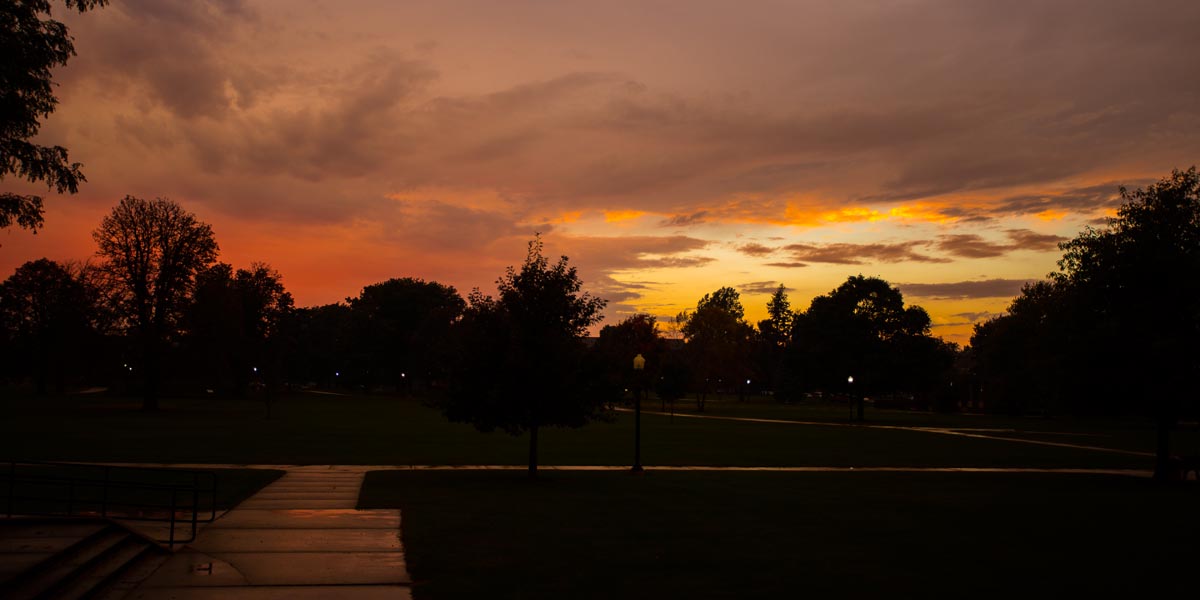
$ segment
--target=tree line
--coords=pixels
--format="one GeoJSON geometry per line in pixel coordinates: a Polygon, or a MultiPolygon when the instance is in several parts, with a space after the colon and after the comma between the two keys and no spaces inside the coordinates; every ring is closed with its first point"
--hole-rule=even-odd
{"type": "Polygon", "coordinates": [[[98,249],[93,262],[60,264],[45,258],[28,262],[0,285],[0,334],[4,339],[3,376],[10,381],[26,381],[39,393],[60,392],[71,386],[103,385],[142,395],[151,410],[165,385],[176,393],[203,391],[230,395],[300,386],[429,393],[471,383],[451,376],[467,356],[489,352],[495,371],[487,380],[535,369],[563,373],[617,398],[633,386],[630,362],[637,353],[648,359],[642,386],[672,400],[692,393],[700,410],[712,394],[772,394],[789,402],[813,393],[930,394],[944,380],[958,348],[930,335],[930,317],[921,307],[905,306],[899,289],[878,278],[854,276],[801,312],[793,312],[783,285],[768,302],[769,318],[755,325],[746,321],[739,293],[729,286],[717,289],[674,318],[683,343],[665,339],[655,316],[637,313],[599,330],[599,337],[584,343],[605,302],[580,291],[583,284],[565,256],[552,265],[536,238],[521,269],[511,268],[498,281],[498,299],[474,291],[464,299],[454,287],[406,276],[372,284],[343,303],[297,308],[279,273],[263,262],[239,268],[217,261],[219,247],[211,227],[170,200],[125,197],[92,233],[98,249]],[[539,346],[504,352],[487,340],[469,338],[499,327],[510,327],[539,346]],[[571,367],[551,360],[568,355],[547,332],[564,330],[587,348],[586,359],[571,367]],[[849,375],[857,379],[852,389],[844,382],[849,375]],[[533,293],[538,285],[554,288],[533,293]]]}
{"type": "Polygon", "coordinates": [[[1013,413],[1038,412],[1076,414],[1140,414],[1155,419],[1158,431],[1156,476],[1171,477],[1169,433],[1183,416],[1195,416],[1200,368],[1200,208],[1200,177],[1194,167],[1173,174],[1143,189],[1120,188],[1122,204],[1115,215],[1098,228],[1089,227],[1073,239],[1060,245],[1063,255],[1056,270],[1044,280],[1026,285],[1002,316],[976,326],[971,341],[971,372],[995,410],[1013,413]]]}
{"type": "Polygon", "coordinates": [[[497,298],[474,291],[464,299],[454,287],[406,276],[372,284],[344,303],[297,308],[279,273],[263,262],[237,268],[217,261],[219,247],[210,226],[169,200],[125,197],[92,233],[98,248],[95,262],[60,264],[44,258],[26,263],[0,285],[0,330],[4,379],[27,382],[40,394],[91,384],[142,395],[145,409],[154,409],[162,391],[267,396],[299,386],[413,392],[435,399],[448,417],[487,429],[531,433],[531,464],[535,464],[536,432],[543,426],[583,424],[635,390],[653,391],[664,405],[691,396],[698,411],[714,396],[770,395],[782,403],[827,397],[856,404],[859,419],[866,397],[876,404],[949,411],[965,405],[1010,414],[1145,414],[1160,423],[1160,463],[1169,455],[1169,429],[1194,410],[1200,317],[1200,177],[1192,167],[1135,192],[1121,188],[1123,204],[1115,217],[1063,244],[1059,270],[1025,287],[1004,315],[977,325],[966,350],[932,335],[930,315],[883,279],[855,275],[797,312],[781,285],[767,303],[767,319],[749,324],[737,289],[715,289],[669,322],[683,340],[666,339],[655,316],[640,313],[603,327],[593,341],[586,334],[598,323],[605,302],[586,293],[569,259],[548,260],[539,237],[531,241],[525,262],[497,279],[497,298]],[[644,371],[632,370],[632,357],[646,358],[644,371]]]}

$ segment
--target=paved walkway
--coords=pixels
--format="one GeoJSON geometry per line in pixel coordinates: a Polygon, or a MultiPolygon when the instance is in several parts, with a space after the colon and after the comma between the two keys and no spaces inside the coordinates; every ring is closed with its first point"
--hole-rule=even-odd
{"type": "Polygon", "coordinates": [[[288,473],[205,528],[194,542],[176,554],[127,597],[133,599],[280,599],[341,598],[365,600],[411,598],[409,578],[400,539],[400,512],[396,510],[355,510],[366,468],[359,467],[317,466],[313,467],[285,467],[288,473]]]}
{"type": "MultiPolygon", "coordinates": [[[[727,466],[656,465],[643,467],[647,471],[755,472],[942,472],[1096,474],[1147,477],[1153,475],[1153,470],[1098,468],[1038,468],[1016,467],[875,467],[815,466],[727,466]]],[[[334,470],[357,473],[362,476],[371,471],[407,470],[426,471],[527,471],[527,465],[507,464],[423,465],[416,464],[384,465],[336,465],[308,466],[265,464],[191,463],[101,463],[116,466],[151,466],[155,467],[205,470],[238,468],[279,470],[288,471],[334,470]]],[[[629,471],[630,465],[567,465],[539,464],[538,471],[629,471]]],[[[237,510],[260,497],[257,495],[239,506],[237,510]]],[[[361,513],[394,511],[356,511],[361,513]]],[[[269,486],[259,495],[268,491],[269,486]]]]}
{"type": "MultiPolygon", "coordinates": [[[[686,413],[671,413],[659,411],[641,410],[643,414],[699,419],[760,423],[859,428],[901,430],[1022,443],[1025,444],[1069,448],[1144,457],[1153,457],[1155,453],[1118,449],[1106,447],[1020,438],[996,435],[985,435],[978,432],[1007,433],[1022,433],[1013,429],[963,428],[953,428],[924,426],[880,425],[876,424],[789,420],[783,419],[705,415],[686,413]]],[[[1024,432],[1029,433],[1063,435],[1077,435],[1064,432],[1024,432]]],[[[617,412],[634,412],[632,408],[616,407],[617,412]]]]}

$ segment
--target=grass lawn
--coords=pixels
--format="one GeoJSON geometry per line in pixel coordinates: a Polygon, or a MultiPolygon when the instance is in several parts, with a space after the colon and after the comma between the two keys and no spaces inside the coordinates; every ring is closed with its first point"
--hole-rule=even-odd
{"type": "MultiPolygon", "coordinates": [[[[483,434],[466,425],[448,423],[438,412],[413,399],[379,396],[342,396],[299,394],[276,401],[271,420],[265,419],[263,406],[256,401],[218,398],[166,399],[157,413],[142,413],[136,400],[89,395],[60,398],[9,397],[0,401],[0,455],[19,459],[257,464],[521,464],[526,460],[527,440],[499,433],[483,434]]],[[[643,462],[649,465],[773,466],[925,466],[1151,468],[1150,458],[913,431],[822,425],[769,424],[647,415],[643,417],[643,462]]],[[[544,464],[625,465],[632,459],[633,415],[619,412],[611,423],[595,423],[578,430],[548,429],[541,436],[541,459],[544,464]]],[[[1154,431],[1142,422],[1132,422],[1122,429],[1088,427],[1088,422],[1025,420],[1027,433],[1069,426],[1072,436],[1053,435],[1054,440],[1151,452],[1154,431]]],[[[834,406],[794,407],[762,403],[712,403],[707,414],[741,416],[767,412],[773,417],[807,421],[832,412],[834,406]]],[[[974,416],[951,416],[868,410],[869,423],[919,425],[930,418],[943,427],[948,419],[978,427],[1011,425],[1011,420],[974,416]]],[[[1176,437],[1182,441],[1199,437],[1193,431],[1176,437]]]]}
{"type": "Polygon", "coordinates": [[[957,473],[890,473],[648,472],[641,477],[622,472],[553,472],[529,482],[521,472],[471,471],[377,471],[368,474],[360,502],[361,508],[401,508],[404,517],[402,533],[416,598],[649,598],[932,597],[1161,597],[1166,594],[1194,594],[1200,532],[1200,485],[1160,488],[1146,480],[1119,476],[957,473]]]}
{"type": "MultiPolygon", "coordinates": [[[[866,423],[872,425],[948,428],[962,430],[998,430],[993,434],[1007,436],[1101,446],[1140,451],[1153,451],[1154,425],[1150,419],[1136,416],[1083,418],[1064,416],[1012,416],[971,413],[943,413],[890,409],[878,409],[868,403],[865,412],[866,423]]],[[[764,396],[750,396],[742,403],[732,396],[722,396],[709,402],[703,414],[713,416],[794,420],[835,423],[849,423],[850,412],[848,405],[826,402],[808,402],[797,404],[784,404],[764,396]]],[[[1180,426],[1176,436],[1182,446],[1181,453],[1200,454],[1200,426],[1193,420],[1180,426]]],[[[694,401],[678,401],[675,408],[682,413],[696,414],[694,401]]],[[[652,399],[642,406],[648,410],[661,411],[663,405],[652,399]]]]}

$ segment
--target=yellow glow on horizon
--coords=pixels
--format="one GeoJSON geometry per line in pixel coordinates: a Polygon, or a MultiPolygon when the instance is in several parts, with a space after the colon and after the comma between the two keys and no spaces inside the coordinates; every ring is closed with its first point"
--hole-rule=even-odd
{"type": "Polygon", "coordinates": [[[604,219],[606,223],[616,223],[628,221],[636,219],[647,214],[643,211],[633,210],[612,210],[608,211],[604,211],[604,219]]]}

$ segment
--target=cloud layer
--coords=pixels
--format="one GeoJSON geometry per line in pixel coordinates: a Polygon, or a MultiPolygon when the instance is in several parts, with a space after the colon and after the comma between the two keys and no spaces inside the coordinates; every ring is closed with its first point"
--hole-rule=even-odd
{"type": "MultiPolygon", "coordinates": [[[[228,233],[228,251],[276,263],[295,284],[301,303],[336,300],[325,259],[360,256],[338,272],[338,285],[415,272],[468,288],[520,259],[524,241],[539,231],[623,310],[700,276],[727,277],[712,284],[771,282],[787,272],[828,278],[808,286],[829,289],[854,266],[951,269],[939,278],[902,275],[915,282],[958,277],[960,289],[910,288],[935,297],[975,298],[1048,271],[1058,243],[1113,209],[1119,185],[1139,186],[1200,158],[1200,78],[1188,76],[1200,51],[1200,4],[1189,1],[1084,0],[992,2],[929,0],[899,3],[757,2],[748,5],[702,0],[681,11],[657,4],[470,0],[435,4],[355,1],[303,4],[242,0],[125,0],[83,15],[64,14],[80,55],[56,75],[63,104],[44,129],[44,142],[66,144],[90,177],[82,195],[50,203],[96,213],[127,193],[178,199],[228,233]]],[[[2,267],[13,268],[46,245],[23,239],[6,243],[2,267]]]]}

